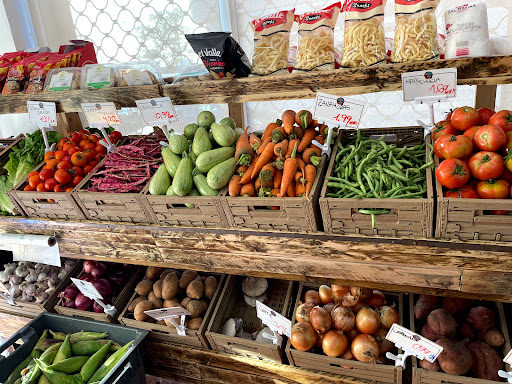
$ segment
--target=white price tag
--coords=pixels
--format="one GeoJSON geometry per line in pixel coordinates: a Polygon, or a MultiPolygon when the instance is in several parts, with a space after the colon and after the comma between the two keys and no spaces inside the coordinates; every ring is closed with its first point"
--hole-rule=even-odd
{"type": "Polygon", "coordinates": [[[292,326],[291,321],[275,311],[261,302],[257,300],[256,303],[257,317],[266,325],[273,331],[277,331],[280,335],[284,335],[291,338],[291,330],[292,326]]]}
{"type": "Polygon", "coordinates": [[[316,96],[313,117],[315,119],[322,123],[335,126],[339,126],[342,128],[357,129],[359,125],[363,112],[366,106],[364,101],[348,99],[346,98],[318,92],[316,96]]]}
{"type": "Polygon", "coordinates": [[[395,323],[389,330],[386,339],[394,343],[398,347],[412,352],[416,357],[424,359],[432,363],[434,362],[442,351],[443,347],[405,328],[395,323]]]}
{"type": "Polygon", "coordinates": [[[143,119],[146,124],[154,124],[161,121],[161,124],[167,124],[167,122],[178,121],[176,112],[170,98],[168,97],[161,97],[161,98],[138,100],[136,102],[137,107],[138,107],[143,119]]]}
{"type": "Polygon", "coordinates": [[[35,125],[39,128],[44,127],[57,126],[56,117],[56,106],[54,102],[49,102],[27,101],[27,107],[29,118],[30,123],[35,125]]]}
{"type": "Polygon", "coordinates": [[[7,293],[9,293],[8,289],[4,286],[4,283],[0,282],[0,292],[7,293]]]}
{"type": "Polygon", "coordinates": [[[85,114],[90,126],[94,126],[98,127],[100,126],[121,125],[121,121],[114,103],[110,102],[108,103],[82,103],[82,108],[85,114]]]}
{"type": "Polygon", "coordinates": [[[71,278],[72,281],[82,293],[83,294],[87,297],[93,300],[102,300],[103,298],[102,296],[97,290],[92,283],[82,280],[75,278],[71,278]]]}
{"type": "Polygon", "coordinates": [[[418,98],[437,96],[445,95],[447,97],[456,97],[457,75],[457,68],[445,68],[432,70],[402,73],[401,77],[402,79],[403,97],[404,101],[412,101],[418,98]]]}
{"type": "Polygon", "coordinates": [[[512,350],[508,352],[508,353],[503,360],[506,363],[510,365],[512,365],[512,350]]]}
{"type": "Polygon", "coordinates": [[[189,316],[192,314],[181,306],[179,307],[165,308],[145,311],[145,314],[153,318],[158,321],[158,320],[162,320],[179,317],[184,316],[189,316]]]}

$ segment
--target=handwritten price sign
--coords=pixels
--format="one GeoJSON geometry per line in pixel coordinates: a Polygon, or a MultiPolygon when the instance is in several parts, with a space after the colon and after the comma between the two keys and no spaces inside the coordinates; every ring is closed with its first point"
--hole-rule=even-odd
{"type": "Polygon", "coordinates": [[[448,97],[455,97],[456,93],[457,77],[457,68],[446,68],[434,70],[422,71],[404,73],[401,75],[402,79],[403,95],[404,101],[412,101],[418,98],[424,97],[444,95],[448,97]]]}
{"type": "Polygon", "coordinates": [[[56,106],[54,102],[49,102],[27,101],[27,109],[29,116],[29,122],[39,127],[57,126],[56,115],[56,106]]]}
{"type": "Polygon", "coordinates": [[[183,316],[190,316],[191,313],[182,307],[180,305],[179,307],[165,308],[145,311],[144,313],[158,321],[158,320],[162,320],[172,318],[183,316]]]}
{"type": "Polygon", "coordinates": [[[162,125],[172,121],[177,121],[177,115],[173,105],[169,97],[162,97],[153,99],[137,100],[136,104],[140,112],[145,123],[150,125],[158,123],[161,121],[162,125]]]}
{"type": "Polygon", "coordinates": [[[365,101],[353,100],[333,95],[322,93],[317,93],[313,115],[314,119],[316,119],[321,123],[325,123],[329,125],[340,126],[341,128],[356,129],[358,128],[363,112],[366,106],[365,101]]]}
{"type": "Polygon", "coordinates": [[[82,103],[82,108],[85,114],[90,126],[100,126],[121,125],[121,121],[114,103],[110,102],[111,103],[82,103]]]}
{"type": "Polygon", "coordinates": [[[102,296],[97,290],[92,283],[82,280],[74,278],[71,278],[72,281],[77,287],[81,292],[84,295],[89,298],[93,300],[102,300],[103,298],[102,296]]]}
{"type": "Polygon", "coordinates": [[[386,338],[397,346],[403,349],[405,348],[417,352],[419,357],[433,363],[442,351],[443,347],[423,337],[395,323],[389,330],[386,338]]]}
{"type": "Polygon", "coordinates": [[[263,324],[267,325],[270,329],[277,332],[281,335],[286,335],[287,337],[291,337],[291,330],[292,326],[291,321],[278,313],[269,307],[257,300],[256,303],[257,317],[262,320],[263,324]]]}

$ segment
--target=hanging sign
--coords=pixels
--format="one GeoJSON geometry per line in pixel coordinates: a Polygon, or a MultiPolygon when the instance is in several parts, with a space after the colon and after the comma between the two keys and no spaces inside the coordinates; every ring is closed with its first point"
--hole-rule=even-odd
{"type": "Polygon", "coordinates": [[[444,68],[431,70],[402,73],[401,77],[402,81],[403,97],[404,101],[413,101],[419,98],[432,97],[444,95],[447,97],[456,97],[457,75],[457,68],[444,68]]]}

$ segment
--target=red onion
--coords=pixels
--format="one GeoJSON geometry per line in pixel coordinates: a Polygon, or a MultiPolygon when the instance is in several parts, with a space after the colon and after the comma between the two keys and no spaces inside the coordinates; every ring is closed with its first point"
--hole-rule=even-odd
{"type": "Polygon", "coordinates": [[[77,296],[75,300],[76,309],[84,311],[89,310],[92,306],[94,301],[88,298],[80,292],[77,296]]]}
{"type": "Polygon", "coordinates": [[[128,276],[125,272],[121,271],[117,271],[110,275],[109,278],[111,282],[118,286],[123,286],[126,281],[128,276]]]}
{"type": "Polygon", "coordinates": [[[97,265],[97,262],[92,260],[85,260],[83,264],[83,271],[86,273],[91,273],[93,268],[97,265]]]}
{"type": "Polygon", "coordinates": [[[103,263],[97,263],[95,267],[93,268],[92,268],[91,272],[90,272],[93,277],[97,279],[97,278],[101,277],[105,274],[107,270],[107,266],[103,263]]]}
{"type": "Polygon", "coordinates": [[[103,297],[109,296],[113,294],[113,291],[109,281],[103,278],[98,278],[100,279],[93,280],[92,283],[94,286],[103,297]]]}
{"type": "Polygon", "coordinates": [[[63,302],[64,306],[68,308],[76,308],[75,301],[76,300],[70,300],[64,299],[63,302]]]}
{"type": "Polygon", "coordinates": [[[73,284],[69,286],[62,292],[64,294],[60,297],[64,297],[68,299],[69,300],[74,300],[76,297],[80,292],[78,288],[73,284]]]}
{"type": "Polygon", "coordinates": [[[103,313],[104,311],[103,307],[95,301],[93,304],[93,308],[94,312],[99,313],[103,313]]]}
{"type": "Polygon", "coordinates": [[[89,273],[85,273],[78,279],[90,282],[94,279],[92,275],[89,273]]]}

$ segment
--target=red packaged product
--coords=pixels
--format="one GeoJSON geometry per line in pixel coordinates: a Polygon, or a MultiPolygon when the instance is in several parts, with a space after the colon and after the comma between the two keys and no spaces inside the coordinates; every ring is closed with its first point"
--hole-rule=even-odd
{"type": "Polygon", "coordinates": [[[44,82],[49,71],[54,68],[60,68],[62,62],[58,60],[49,60],[45,61],[41,61],[36,63],[34,68],[30,75],[29,82],[26,91],[27,94],[39,93],[43,91],[44,82]]]}
{"type": "Polygon", "coordinates": [[[5,53],[2,57],[1,61],[6,61],[12,64],[21,60],[28,55],[27,54],[27,53],[23,51],[17,51],[19,52],[5,53]]]}
{"type": "Polygon", "coordinates": [[[11,65],[9,62],[5,61],[6,62],[0,62],[0,85],[4,86],[3,85],[7,77],[9,69],[11,65]]]}
{"type": "Polygon", "coordinates": [[[7,95],[21,93],[24,91],[25,83],[26,83],[25,68],[22,61],[18,61],[11,66],[8,72],[7,79],[3,88],[2,93],[3,95],[7,95]]]}

